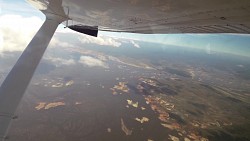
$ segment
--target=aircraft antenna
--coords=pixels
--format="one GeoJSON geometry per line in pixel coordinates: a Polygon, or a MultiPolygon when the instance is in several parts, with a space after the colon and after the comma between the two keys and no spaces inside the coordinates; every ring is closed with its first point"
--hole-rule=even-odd
{"type": "MultiPolygon", "coordinates": [[[[67,17],[69,17],[69,7],[65,7],[67,8],[67,17]]],[[[66,21],[66,26],[63,28],[67,28],[68,26],[68,22],[69,20],[66,21]]]]}

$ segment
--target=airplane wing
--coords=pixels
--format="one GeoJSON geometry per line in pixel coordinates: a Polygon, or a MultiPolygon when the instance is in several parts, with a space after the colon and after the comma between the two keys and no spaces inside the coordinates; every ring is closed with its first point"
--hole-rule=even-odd
{"type": "Polygon", "coordinates": [[[170,33],[241,33],[250,34],[250,0],[27,0],[29,2],[45,14],[46,18],[45,22],[24,51],[0,87],[0,140],[5,140],[8,128],[20,101],[33,75],[35,70],[41,59],[57,27],[61,22],[66,21],[65,25],[71,29],[79,32],[93,36],[97,36],[98,31],[128,32],[133,33],[143,33],[147,34],[170,33]]]}
{"type": "Polygon", "coordinates": [[[68,23],[75,25],[86,27],[88,26],[93,27],[98,27],[98,30],[105,31],[121,32],[142,33],[151,34],[162,33],[162,34],[169,33],[243,33],[250,34],[250,0],[173,0],[89,0],[63,0],[61,5],[56,2],[58,0],[53,0],[54,5],[48,6],[50,0],[27,0],[33,5],[44,13],[52,13],[58,15],[62,15],[66,14],[69,19],[68,23]],[[56,9],[59,5],[63,7],[63,10],[56,9]]]}

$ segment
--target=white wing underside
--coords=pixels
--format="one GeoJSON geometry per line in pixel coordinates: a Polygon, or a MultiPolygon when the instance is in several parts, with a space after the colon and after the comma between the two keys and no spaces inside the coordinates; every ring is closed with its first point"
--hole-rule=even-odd
{"type": "MultiPolygon", "coordinates": [[[[98,26],[99,30],[119,32],[144,33],[150,34],[163,33],[243,33],[250,34],[250,0],[62,0],[62,4],[56,0],[51,1],[45,0],[28,0],[28,2],[35,6],[44,13],[49,13],[64,16],[73,21],[74,24],[80,24],[90,26],[98,26]],[[61,5],[64,10],[57,10],[61,5]],[[51,6],[48,6],[49,2],[51,6]]],[[[69,23],[73,23],[70,20],[69,23]]]]}

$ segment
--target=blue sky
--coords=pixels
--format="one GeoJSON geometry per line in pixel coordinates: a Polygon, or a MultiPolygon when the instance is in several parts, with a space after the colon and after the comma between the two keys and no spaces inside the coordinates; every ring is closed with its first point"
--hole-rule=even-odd
{"type": "MultiPolygon", "coordinates": [[[[246,56],[250,56],[250,36],[248,35],[225,34],[164,34],[148,35],[138,34],[116,33],[104,32],[100,32],[100,35],[113,37],[118,38],[126,38],[136,40],[140,40],[165,44],[180,46],[186,47],[197,48],[206,50],[208,48],[213,51],[225,52],[233,54],[241,55],[246,56]]],[[[9,15],[18,15],[25,18],[34,17],[41,19],[41,21],[44,21],[45,17],[41,12],[33,7],[23,0],[0,0],[0,16],[9,15]]],[[[62,25],[58,27],[60,30],[64,30],[62,25]]]]}

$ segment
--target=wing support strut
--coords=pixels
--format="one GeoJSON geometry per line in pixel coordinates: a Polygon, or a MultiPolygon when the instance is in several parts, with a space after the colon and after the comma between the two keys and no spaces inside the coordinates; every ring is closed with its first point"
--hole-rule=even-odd
{"type": "Polygon", "coordinates": [[[33,75],[52,37],[55,31],[58,26],[63,20],[54,19],[47,16],[45,21],[39,30],[28,45],[14,66],[5,79],[0,88],[0,141],[4,141],[7,137],[7,131],[12,119],[14,118],[14,114],[18,106],[33,75]]]}

